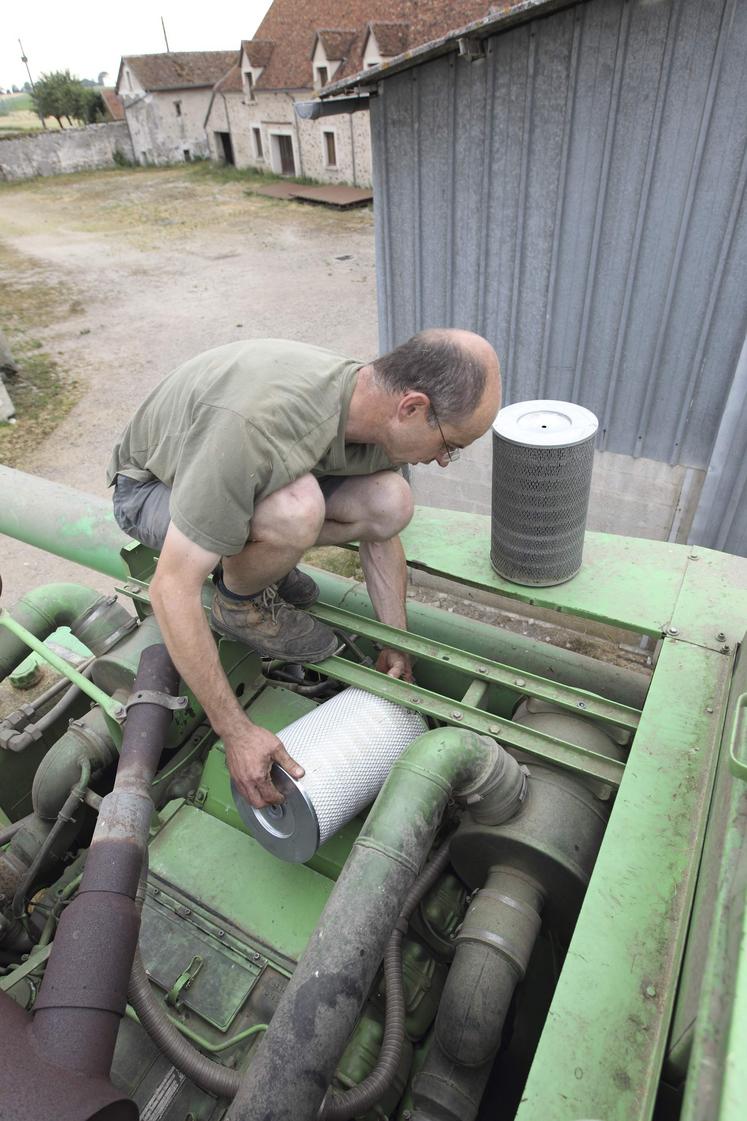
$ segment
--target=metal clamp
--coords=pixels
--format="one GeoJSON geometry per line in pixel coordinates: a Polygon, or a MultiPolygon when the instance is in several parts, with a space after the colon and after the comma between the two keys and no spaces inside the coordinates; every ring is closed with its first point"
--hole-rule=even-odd
{"type": "Polygon", "coordinates": [[[170,710],[183,710],[187,708],[188,704],[188,696],[173,696],[159,691],[149,690],[141,690],[131,695],[125,706],[126,711],[135,706],[141,704],[155,704],[170,710]]]}

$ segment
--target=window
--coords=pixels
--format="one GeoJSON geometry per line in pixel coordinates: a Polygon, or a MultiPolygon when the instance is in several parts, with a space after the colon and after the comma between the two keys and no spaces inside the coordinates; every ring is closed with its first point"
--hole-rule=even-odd
{"type": "Polygon", "coordinates": [[[317,83],[319,87],[326,85],[329,79],[328,68],[324,66],[317,66],[317,83]]]}
{"type": "Polygon", "coordinates": [[[181,101],[175,101],[174,104],[175,112],[177,117],[182,117],[182,105],[181,101]]]}
{"type": "Polygon", "coordinates": [[[246,87],[246,90],[249,100],[254,100],[254,83],[252,71],[246,71],[244,75],[246,87]]]}
{"type": "Polygon", "coordinates": [[[188,148],[184,148],[183,153],[185,162],[190,162],[192,158],[191,152],[188,148]]]}
{"type": "Polygon", "coordinates": [[[255,156],[258,160],[263,160],[263,152],[261,132],[260,128],[254,127],[252,130],[254,142],[255,156]]]}
{"type": "Polygon", "coordinates": [[[331,131],[324,131],[323,134],[326,166],[331,168],[337,166],[336,156],[335,133],[331,131]]]}

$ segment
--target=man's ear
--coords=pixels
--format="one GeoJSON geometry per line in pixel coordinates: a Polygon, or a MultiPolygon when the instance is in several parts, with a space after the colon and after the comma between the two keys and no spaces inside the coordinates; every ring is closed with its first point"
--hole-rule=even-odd
{"type": "Polygon", "coordinates": [[[405,419],[409,419],[416,415],[425,411],[427,413],[430,409],[430,400],[426,393],[419,391],[414,391],[408,390],[401,397],[398,405],[397,412],[400,418],[405,419]]]}

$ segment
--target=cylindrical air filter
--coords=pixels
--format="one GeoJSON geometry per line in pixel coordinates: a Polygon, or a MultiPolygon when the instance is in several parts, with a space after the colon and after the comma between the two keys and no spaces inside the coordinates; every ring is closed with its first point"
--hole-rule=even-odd
{"type": "Polygon", "coordinates": [[[569,580],[581,566],[593,462],[594,439],[598,426],[597,418],[589,410],[574,404],[549,399],[516,403],[500,410],[493,426],[493,464],[491,562],[496,571],[506,579],[523,585],[550,586],[569,580]]]}
{"type": "Polygon", "coordinates": [[[305,776],[297,782],[276,764],[272,769],[272,780],[285,797],[285,804],[255,809],[232,787],[237,807],[244,824],[264,847],[286,861],[300,863],[309,860],[319,847],[376,797],[393,765],[411,742],[427,730],[427,725],[419,714],[355,688],[348,688],[277,733],[291,756],[305,768],[305,776]]]}

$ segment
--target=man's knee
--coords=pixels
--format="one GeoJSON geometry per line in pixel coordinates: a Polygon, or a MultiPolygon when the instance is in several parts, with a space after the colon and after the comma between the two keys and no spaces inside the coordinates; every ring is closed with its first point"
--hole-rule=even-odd
{"type": "Polygon", "coordinates": [[[257,505],[253,521],[252,539],[285,546],[292,546],[302,550],[315,544],[325,517],[325,500],[316,479],[310,475],[306,475],[280,489],[257,505]]]}
{"type": "Polygon", "coordinates": [[[402,476],[393,472],[383,472],[376,476],[372,477],[367,516],[369,531],[367,535],[370,540],[387,540],[395,536],[409,524],[414,512],[414,503],[411,488],[402,476]]]}

